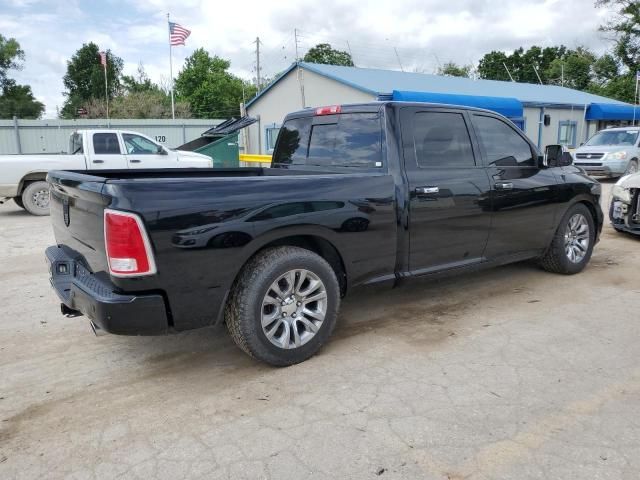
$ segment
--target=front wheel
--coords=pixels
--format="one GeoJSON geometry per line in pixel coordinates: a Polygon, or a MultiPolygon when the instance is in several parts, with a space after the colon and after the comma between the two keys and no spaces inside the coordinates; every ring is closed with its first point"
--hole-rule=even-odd
{"type": "Polygon", "coordinates": [[[589,261],[592,254],[595,237],[595,225],[590,210],[583,204],[576,204],[567,211],[560,222],[549,248],[540,260],[540,265],[546,270],[554,273],[573,274],[581,272],[589,261]]]}
{"type": "Polygon", "coordinates": [[[636,159],[632,159],[629,163],[626,170],[624,175],[633,174],[638,172],[638,160],[636,159]]]}
{"type": "Polygon", "coordinates": [[[332,268],[323,258],[308,250],[298,247],[285,246],[265,249],[248,262],[233,287],[225,312],[227,328],[236,344],[250,356],[275,366],[285,366],[299,363],[313,356],[327,340],[335,326],[340,300],[340,291],[336,275],[332,268]]]}
{"type": "Polygon", "coordinates": [[[31,214],[40,216],[49,215],[49,207],[50,197],[49,186],[46,181],[36,181],[28,184],[24,189],[22,195],[22,202],[25,209],[31,214]]]}

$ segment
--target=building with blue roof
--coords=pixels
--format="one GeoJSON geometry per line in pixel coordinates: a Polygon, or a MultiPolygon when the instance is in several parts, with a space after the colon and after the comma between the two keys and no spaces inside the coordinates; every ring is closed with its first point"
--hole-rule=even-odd
{"type": "Polygon", "coordinates": [[[561,143],[571,148],[579,145],[600,129],[615,125],[626,125],[632,122],[636,114],[634,106],[612,99],[560,86],[474,79],[388,70],[316,64],[300,62],[292,65],[245,106],[248,114],[259,119],[248,131],[246,150],[251,153],[271,153],[283,118],[287,113],[305,108],[327,105],[366,102],[377,100],[419,101],[464,105],[493,110],[506,116],[522,129],[542,149],[545,145],[561,143]]]}

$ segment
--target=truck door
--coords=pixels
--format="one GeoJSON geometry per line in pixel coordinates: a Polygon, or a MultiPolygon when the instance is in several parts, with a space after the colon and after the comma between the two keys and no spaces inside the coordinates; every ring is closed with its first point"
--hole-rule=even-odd
{"type": "Polygon", "coordinates": [[[86,134],[91,136],[91,148],[88,149],[87,167],[89,170],[104,169],[127,169],[127,164],[126,157],[123,153],[117,134],[114,132],[96,132],[86,134]]]}
{"type": "Polygon", "coordinates": [[[539,168],[537,159],[538,152],[517,129],[501,118],[489,114],[471,113],[472,122],[491,182],[492,228],[485,256],[489,258],[522,254],[546,248],[556,227],[557,193],[559,188],[553,169],[539,168]]]}
{"type": "Polygon", "coordinates": [[[405,168],[409,186],[410,203],[409,222],[410,251],[409,256],[410,271],[415,275],[481,262],[489,234],[491,215],[489,199],[490,185],[487,173],[471,140],[466,113],[462,110],[410,107],[401,109],[402,138],[405,168]]]}
{"type": "Polygon", "coordinates": [[[165,149],[142,135],[131,133],[122,133],[123,142],[126,150],[129,168],[172,168],[177,167],[177,155],[173,152],[165,149]]]}

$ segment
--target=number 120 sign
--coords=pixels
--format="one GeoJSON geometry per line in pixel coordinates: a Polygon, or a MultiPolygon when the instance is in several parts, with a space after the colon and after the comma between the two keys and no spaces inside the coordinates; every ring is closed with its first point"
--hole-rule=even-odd
{"type": "Polygon", "coordinates": [[[166,136],[162,135],[156,135],[155,138],[156,141],[162,143],[166,142],[166,136]]]}

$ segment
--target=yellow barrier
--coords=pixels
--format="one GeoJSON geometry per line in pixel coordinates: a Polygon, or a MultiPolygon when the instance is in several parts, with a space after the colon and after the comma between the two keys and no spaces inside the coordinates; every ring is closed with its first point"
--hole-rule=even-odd
{"type": "Polygon", "coordinates": [[[242,161],[247,162],[266,163],[270,163],[272,159],[271,155],[244,154],[240,154],[239,156],[239,160],[242,161]]]}

